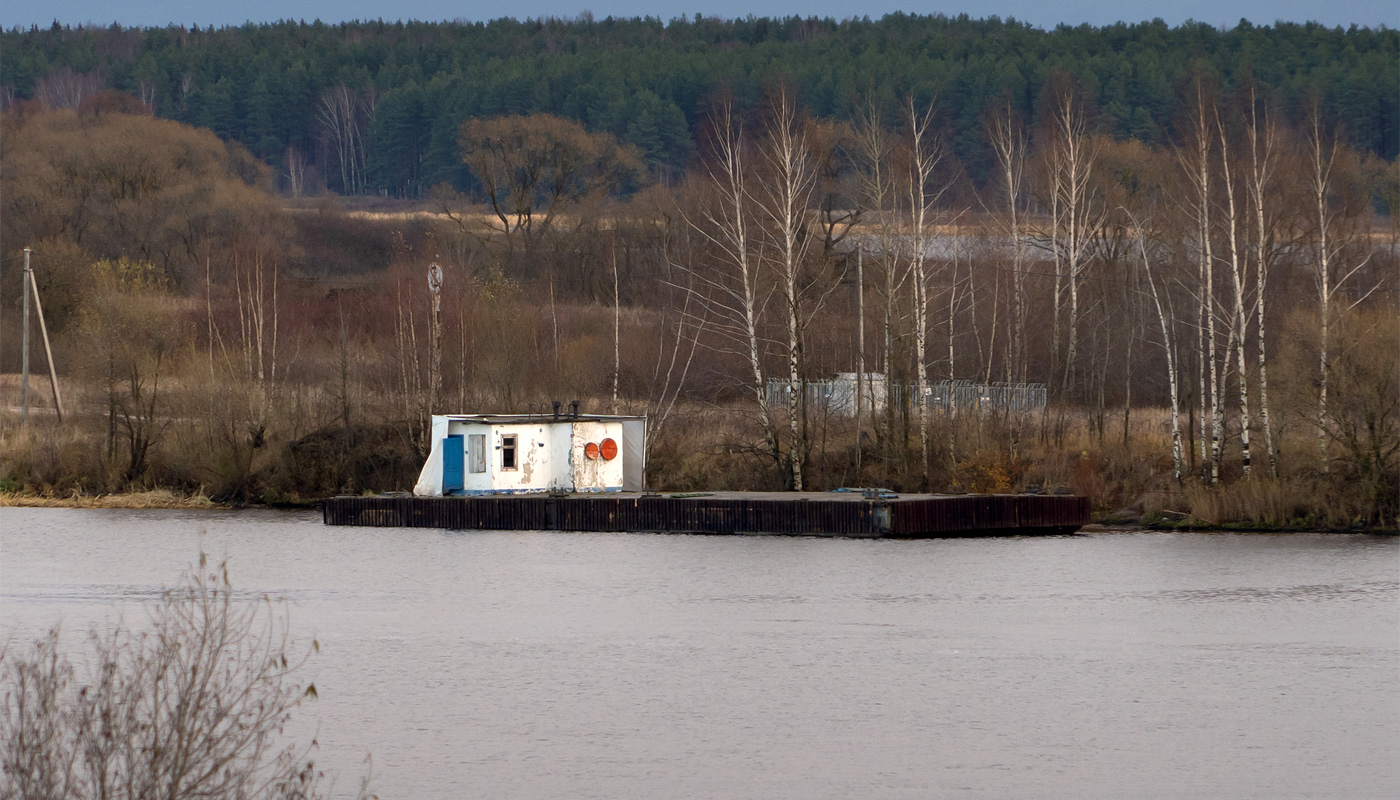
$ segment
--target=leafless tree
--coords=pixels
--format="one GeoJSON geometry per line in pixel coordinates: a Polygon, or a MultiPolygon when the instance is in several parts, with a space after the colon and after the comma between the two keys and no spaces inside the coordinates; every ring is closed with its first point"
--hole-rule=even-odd
{"type": "MultiPolygon", "coordinates": [[[[1245,224],[1243,203],[1237,199],[1237,184],[1234,172],[1234,149],[1223,120],[1217,114],[1216,125],[1219,138],[1222,171],[1221,182],[1225,197],[1224,217],[1225,233],[1225,256],[1229,271],[1232,305],[1229,317],[1230,328],[1228,349],[1234,351],[1239,389],[1239,404],[1242,470],[1245,479],[1250,477],[1251,469],[1249,385],[1246,362],[1246,340],[1249,318],[1246,302],[1248,274],[1247,254],[1241,241],[1241,228],[1245,224]]],[[[1212,470],[1218,474],[1218,466],[1212,470]]]]}
{"type": "MultiPolygon", "coordinates": [[[[704,330],[704,318],[692,310],[697,297],[693,284],[696,272],[691,263],[676,272],[687,282],[678,290],[681,298],[679,310],[670,303],[664,305],[660,314],[657,341],[657,355],[653,365],[648,394],[646,443],[649,449],[658,440],[681,397],[704,330]]],[[[678,264],[695,257],[695,247],[678,246],[670,224],[663,224],[661,248],[668,262],[678,264]]]]}
{"type": "Polygon", "coordinates": [[[802,371],[802,334],[807,317],[811,314],[803,274],[812,237],[806,229],[808,212],[817,176],[806,140],[805,123],[786,87],[781,87],[772,101],[770,117],[760,150],[765,163],[764,178],[760,183],[758,206],[768,224],[763,226],[771,240],[770,252],[784,302],[785,352],[788,368],[787,378],[790,476],[795,492],[804,489],[803,467],[808,447],[801,421],[805,392],[802,371]]]}
{"type": "Polygon", "coordinates": [[[306,179],[307,161],[305,155],[296,145],[288,146],[284,159],[289,192],[293,198],[301,197],[305,193],[306,187],[306,179]]]}
{"type": "Polygon", "coordinates": [[[373,116],[372,96],[366,96],[342,83],[326,90],[317,104],[317,113],[322,135],[339,171],[341,190],[348,194],[354,194],[363,190],[365,185],[365,151],[364,134],[373,116]]]}
{"type": "Polygon", "coordinates": [[[686,219],[689,226],[714,254],[708,264],[698,265],[677,261],[672,264],[690,277],[685,287],[696,303],[697,325],[704,324],[721,342],[720,349],[741,356],[748,370],[748,391],[752,393],[764,440],[765,452],[781,470],[792,462],[784,457],[779,433],[768,407],[763,362],[765,344],[760,334],[760,318],[772,292],[763,279],[755,238],[747,146],[742,127],[731,102],[719,102],[711,114],[708,127],[710,156],[704,168],[705,198],[696,217],[686,219]]]}
{"type": "Polygon", "coordinates": [[[1370,308],[1337,317],[1331,334],[1336,345],[1329,367],[1329,400],[1322,432],[1339,451],[1339,471],[1347,482],[1354,482],[1367,503],[1359,509],[1375,525],[1394,525],[1400,513],[1400,500],[1395,487],[1400,484],[1400,347],[1400,320],[1392,309],[1370,308]]]}
{"type": "Polygon", "coordinates": [[[77,73],[67,67],[62,67],[35,81],[34,96],[47,107],[55,109],[75,109],[88,97],[98,92],[102,86],[102,81],[97,72],[77,73]]]}
{"type": "Polygon", "coordinates": [[[864,396],[867,392],[872,405],[871,414],[875,419],[876,407],[883,402],[885,417],[883,429],[877,427],[884,448],[884,462],[887,475],[895,459],[895,403],[892,391],[895,346],[898,335],[897,301],[908,274],[901,268],[898,250],[899,233],[895,225],[897,190],[893,162],[895,142],[872,106],[862,115],[857,128],[862,203],[875,219],[874,243],[879,255],[879,272],[877,288],[881,298],[882,331],[881,366],[883,376],[880,394],[876,394],[873,378],[867,378],[870,384],[858,394],[864,396]]]}
{"type": "Polygon", "coordinates": [[[1198,389],[1202,428],[1199,451],[1203,466],[1205,483],[1213,484],[1218,480],[1224,430],[1221,379],[1217,358],[1217,323],[1213,242],[1214,224],[1212,220],[1213,196],[1212,164],[1214,156],[1215,128],[1218,109],[1203,79],[1199,75],[1194,84],[1194,92],[1184,141],[1177,151],[1179,162],[1187,180],[1190,192],[1181,199],[1194,225],[1195,249],[1197,256],[1197,269],[1198,389]],[[1205,422],[1210,419],[1208,447],[1205,422]]]}
{"type": "Polygon", "coordinates": [[[136,96],[138,100],[150,110],[150,114],[154,116],[156,112],[157,94],[157,87],[154,81],[147,79],[141,79],[138,83],[136,96]]]}
{"type": "Polygon", "coordinates": [[[1336,140],[1335,131],[1325,130],[1319,103],[1314,102],[1309,111],[1305,129],[1305,182],[1308,192],[1312,253],[1312,271],[1317,293],[1319,322],[1318,367],[1318,399],[1315,423],[1317,428],[1318,466],[1323,473],[1330,470],[1330,461],[1327,453],[1328,399],[1331,361],[1330,334],[1337,317],[1359,304],[1370,292],[1346,305],[1339,303],[1338,295],[1346,285],[1370,261],[1370,252],[1348,265],[1346,255],[1353,231],[1348,230],[1354,219],[1336,184],[1339,155],[1343,148],[1336,140]]]}
{"type": "Polygon", "coordinates": [[[254,388],[254,438],[259,439],[266,425],[278,380],[279,308],[278,300],[279,268],[275,261],[265,258],[262,253],[255,253],[252,258],[235,258],[233,273],[239,325],[238,336],[243,375],[252,381],[254,388]]]}
{"type": "Polygon", "coordinates": [[[169,282],[160,270],[147,262],[121,259],[96,263],[91,274],[92,283],[98,287],[82,312],[83,353],[80,366],[103,385],[108,416],[108,456],[115,459],[119,439],[125,446],[127,461],[120,480],[127,485],[144,478],[150,450],[160,441],[169,425],[168,384],[176,356],[185,345],[185,331],[177,311],[169,301],[169,282]]]}
{"type": "Polygon", "coordinates": [[[203,556],[180,588],[165,592],[143,632],[119,623],[109,632],[90,632],[82,670],[59,651],[63,640],[56,628],[28,650],[0,653],[0,682],[5,692],[0,707],[0,795],[28,800],[109,800],[227,798],[234,800],[305,800],[326,796],[328,787],[309,746],[287,741],[282,731],[299,706],[317,695],[315,684],[298,682],[295,674],[318,645],[301,649],[292,637],[285,607],[267,598],[245,600],[231,587],[225,563],[211,569],[203,556]]]}
{"type": "Polygon", "coordinates": [[[1175,333],[1176,316],[1166,284],[1166,280],[1154,273],[1153,258],[1149,255],[1148,242],[1147,220],[1141,220],[1128,213],[1134,229],[1140,264],[1148,284],[1159,324],[1169,386],[1170,420],[1174,478],[1178,482],[1182,481],[1184,457],[1180,425],[1180,391],[1178,385],[1178,347],[1175,333]],[[1163,284],[1159,290],[1159,282],[1163,284]]]}
{"type": "Polygon", "coordinates": [[[1268,277],[1276,254],[1277,202],[1272,196],[1276,188],[1274,177],[1278,161],[1277,128],[1251,86],[1245,122],[1245,133],[1249,141],[1249,167],[1246,179],[1249,200],[1254,212],[1254,242],[1256,337],[1259,391],[1260,424],[1264,438],[1270,477],[1278,478],[1279,473],[1278,453],[1270,414],[1266,326],[1266,308],[1268,277]]]}
{"type": "MultiPolygon", "coordinates": [[[[942,145],[930,129],[933,119],[933,105],[920,112],[911,96],[908,101],[907,118],[909,142],[909,170],[906,187],[910,214],[909,244],[912,249],[909,260],[913,284],[916,393],[919,410],[919,433],[921,445],[921,468],[924,484],[928,483],[929,469],[928,417],[928,343],[930,292],[933,276],[929,266],[928,251],[935,207],[947,187],[933,187],[934,172],[943,155],[942,145]]],[[[955,304],[957,276],[955,271],[949,289],[950,294],[948,327],[949,371],[953,369],[954,324],[952,310],[955,304]]]]}
{"type": "Polygon", "coordinates": [[[1021,216],[1025,202],[1025,168],[1028,144],[1024,131],[1016,125],[1009,103],[1005,109],[999,109],[992,117],[988,132],[991,144],[997,158],[997,168],[1006,196],[1006,232],[1012,255],[1012,302],[1010,346],[1007,371],[1015,382],[1026,382],[1025,336],[1028,308],[1021,224],[1021,216]]]}
{"type": "Polygon", "coordinates": [[[1051,215],[1050,248],[1055,261],[1054,314],[1052,325],[1052,351],[1059,354],[1061,301],[1063,295],[1068,294],[1067,318],[1064,325],[1068,337],[1062,369],[1058,377],[1060,400],[1056,433],[1057,442],[1063,437],[1064,417],[1078,357],[1080,298],[1080,288],[1088,262],[1088,254],[1095,230],[1102,222],[1102,210],[1092,179],[1098,152],[1098,142],[1090,136],[1082,102],[1072,90],[1066,89],[1056,95],[1048,157],[1050,207],[1051,215]]]}
{"type": "Polygon", "coordinates": [[[190,97],[196,91],[196,83],[193,74],[188,72],[181,75],[177,93],[178,101],[178,107],[181,112],[186,111],[188,107],[190,97]]]}
{"type": "Polygon", "coordinates": [[[611,261],[613,277],[613,304],[614,308],[613,329],[613,362],[610,413],[617,414],[619,405],[619,386],[621,367],[621,322],[620,279],[618,270],[616,246],[616,229],[614,228],[611,251],[611,261]]]}

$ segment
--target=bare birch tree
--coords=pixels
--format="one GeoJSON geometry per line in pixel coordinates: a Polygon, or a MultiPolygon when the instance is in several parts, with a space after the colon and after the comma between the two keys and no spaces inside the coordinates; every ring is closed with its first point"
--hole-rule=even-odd
{"type": "Polygon", "coordinates": [[[882,430],[877,427],[883,445],[885,467],[887,472],[894,460],[894,423],[895,405],[891,389],[893,378],[893,357],[897,332],[896,300],[903,287],[905,275],[900,268],[896,250],[898,235],[894,225],[896,192],[892,159],[895,143],[872,106],[862,116],[857,129],[861,162],[861,194],[864,207],[875,214],[875,242],[879,257],[879,291],[882,301],[882,396],[876,400],[873,378],[866,377],[869,384],[863,391],[868,391],[872,404],[872,420],[876,415],[875,405],[884,402],[885,422],[882,430]]]}
{"type": "Polygon", "coordinates": [[[1334,131],[1325,130],[1320,105],[1314,100],[1305,123],[1305,184],[1308,191],[1313,276],[1317,293],[1319,325],[1318,354],[1318,399],[1315,423],[1317,430],[1318,468],[1325,473],[1331,470],[1328,454],[1329,387],[1331,367],[1330,333],[1339,315],[1351,310],[1369,295],[1370,290],[1343,306],[1338,296],[1351,279],[1370,261],[1371,253],[1351,260],[1355,263],[1348,264],[1347,253],[1354,231],[1348,229],[1350,223],[1354,223],[1338,183],[1337,171],[1340,152],[1344,146],[1339,144],[1334,131]]]}
{"type": "Polygon", "coordinates": [[[1279,473],[1278,452],[1270,416],[1266,324],[1266,308],[1268,277],[1276,252],[1275,242],[1277,225],[1276,202],[1271,196],[1275,190],[1274,175],[1278,159],[1276,125],[1261,108],[1261,102],[1251,87],[1244,131],[1249,141],[1249,170],[1247,176],[1247,190],[1254,213],[1254,244],[1256,337],[1260,419],[1270,477],[1278,478],[1279,473]]]}
{"type": "Polygon", "coordinates": [[[1009,101],[1005,109],[1000,109],[993,115],[988,131],[991,145],[997,159],[997,167],[1006,197],[1006,233],[1012,257],[1012,309],[1010,317],[1009,355],[1007,369],[1012,381],[1024,383],[1026,379],[1026,355],[1025,340],[1028,305],[1021,223],[1022,210],[1025,203],[1025,168],[1028,145],[1024,130],[1016,126],[1009,101]]]}
{"type": "Polygon", "coordinates": [[[326,90],[317,104],[316,111],[322,134],[339,170],[341,189],[348,194],[356,194],[365,188],[365,153],[364,134],[372,117],[372,104],[369,99],[344,84],[339,84],[326,90]]]}
{"type": "Polygon", "coordinates": [[[234,287],[239,325],[238,338],[243,376],[252,382],[254,391],[251,434],[256,446],[260,444],[265,430],[278,376],[278,284],[279,270],[276,262],[268,263],[261,253],[256,253],[251,260],[234,257],[234,287]]]}
{"type": "MultiPolygon", "coordinates": [[[[1241,226],[1245,225],[1243,204],[1237,201],[1237,186],[1233,168],[1234,155],[1224,122],[1217,116],[1216,125],[1219,136],[1222,175],[1221,182],[1225,197],[1224,214],[1226,258],[1229,269],[1232,309],[1229,319],[1230,324],[1229,347],[1234,352],[1239,390],[1240,433],[1243,476],[1247,479],[1251,476],[1251,467],[1249,385],[1246,361],[1246,340],[1249,316],[1246,306],[1248,275],[1247,255],[1240,239],[1241,226]]],[[[1219,464],[1212,466],[1213,475],[1218,475],[1219,464]]],[[[1218,450],[1214,455],[1217,462],[1221,456],[1218,450]]]]}
{"type": "MultiPolygon", "coordinates": [[[[909,170],[906,188],[910,214],[909,244],[912,249],[909,260],[913,284],[916,395],[919,412],[919,432],[921,451],[920,470],[926,487],[929,477],[928,406],[928,347],[930,290],[933,277],[927,258],[930,244],[930,229],[935,212],[935,205],[943,194],[943,189],[931,186],[935,169],[944,154],[942,146],[930,129],[933,118],[932,105],[920,112],[911,96],[908,100],[907,119],[909,142],[909,170]]],[[[951,374],[953,363],[954,324],[952,314],[957,276],[954,272],[950,295],[950,313],[948,321],[949,369],[951,374]]]]}
{"type": "Polygon", "coordinates": [[[77,73],[67,67],[60,67],[46,76],[38,78],[34,83],[33,96],[47,107],[54,109],[76,109],[84,99],[99,92],[102,85],[102,80],[96,71],[77,73]]]}
{"type": "Polygon", "coordinates": [[[786,339],[784,351],[787,360],[788,442],[789,473],[793,491],[804,491],[803,467],[808,447],[801,419],[806,394],[802,373],[802,330],[810,310],[804,307],[807,298],[803,275],[812,238],[807,230],[807,217],[816,177],[804,130],[805,122],[786,87],[781,87],[773,99],[770,118],[761,150],[766,166],[765,179],[761,183],[759,207],[769,224],[768,230],[772,245],[769,250],[783,296],[786,339]]]}
{"type": "Polygon", "coordinates": [[[1212,162],[1214,154],[1216,107],[1213,99],[1208,98],[1204,80],[1197,76],[1185,141],[1177,150],[1178,160],[1187,180],[1189,193],[1181,199],[1194,225],[1195,250],[1197,258],[1197,320],[1199,402],[1202,424],[1199,451],[1203,467],[1203,478],[1207,484],[1214,484],[1218,478],[1224,427],[1220,401],[1220,376],[1216,356],[1218,351],[1217,340],[1212,211],[1213,199],[1212,162]],[[1208,447],[1206,422],[1209,418],[1210,443],[1208,447]]]}
{"type": "MultiPolygon", "coordinates": [[[[689,260],[695,257],[697,249],[688,242],[678,246],[672,233],[674,226],[667,221],[662,227],[661,252],[669,263],[686,265],[676,271],[687,281],[677,289],[683,299],[678,310],[672,302],[664,305],[658,321],[657,342],[657,355],[653,365],[647,404],[646,443],[649,450],[666,428],[666,424],[681,397],[699,345],[704,320],[693,311],[697,296],[694,285],[696,270],[689,260]]],[[[684,228],[679,237],[684,239],[689,230],[684,228]]]]}
{"type": "Polygon", "coordinates": [[[730,102],[720,103],[711,114],[709,127],[711,156],[704,170],[708,197],[698,212],[698,218],[688,219],[688,224],[715,253],[710,269],[701,269],[686,263],[672,264],[692,278],[685,287],[695,300],[697,312],[708,328],[722,340],[721,349],[740,355],[747,364],[749,382],[763,436],[765,452],[780,470],[786,466],[780,438],[768,406],[763,365],[764,342],[760,335],[760,318],[772,291],[763,284],[754,236],[746,148],[742,127],[730,102]]]}
{"type": "Polygon", "coordinates": [[[1063,293],[1068,295],[1067,318],[1064,325],[1068,337],[1062,368],[1058,376],[1060,401],[1055,436],[1057,443],[1062,441],[1066,409],[1077,366],[1080,304],[1080,288],[1088,262],[1088,254],[1095,230],[1102,222],[1102,211],[1091,179],[1098,154],[1098,143],[1090,136],[1082,104],[1073,91],[1064,90],[1056,97],[1053,115],[1053,130],[1049,153],[1051,225],[1050,246],[1056,267],[1054,295],[1055,310],[1052,334],[1052,348],[1058,355],[1060,336],[1060,310],[1063,293]]]}
{"type": "Polygon", "coordinates": [[[136,96],[138,100],[150,110],[150,114],[154,116],[156,112],[157,96],[157,88],[156,84],[153,80],[144,78],[138,81],[136,96]]]}
{"type": "Polygon", "coordinates": [[[1176,319],[1164,276],[1161,280],[1162,286],[1159,291],[1159,278],[1154,272],[1147,245],[1148,235],[1144,222],[1128,214],[1134,227],[1139,254],[1140,265],[1147,279],[1161,333],[1161,342],[1165,356],[1169,389],[1170,411],[1170,422],[1174,478],[1178,483],[1182,480],[1184,456],[1181,438],[1177,354],[1176,319]]]}
{"type": "Polygon", "coordinates": [[[301,197],[306,192],[306,176],[307,164],[305,154],[293,144],[287,148],[284,157],[288,191],[293,198],[301,197]]]}

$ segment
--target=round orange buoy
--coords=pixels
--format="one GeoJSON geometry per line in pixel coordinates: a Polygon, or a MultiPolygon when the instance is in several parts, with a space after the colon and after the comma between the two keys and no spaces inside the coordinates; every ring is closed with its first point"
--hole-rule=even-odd
{"type": "Polygon", "coordinates": [[[591,460],[596,460],[599,456],[599,448],[598,444],[591,442],[585,444],[584,453],[587,458],[591,460]]]}
{"type": "Polygon", "coordinates": [[[610,438],[606,438],[601,441],[600,451],[601,455],[604,460],[612,460],[618,455],[618,447],[615,441],[610,438]]]}

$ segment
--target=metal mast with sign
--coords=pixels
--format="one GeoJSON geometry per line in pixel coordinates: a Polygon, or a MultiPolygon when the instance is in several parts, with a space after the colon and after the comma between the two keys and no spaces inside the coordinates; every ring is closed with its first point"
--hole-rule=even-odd
{"type": "Polygon", "coordinates": [[[441,397],[442,391],[441,353],[442,347],[441,306],[441,293],[443,282],[443,272],[440,265],[435,262],[429,265],[427,273],[428,285],[432,303],[432,326],[430,362],[430,408],[435,408],[441,397]]]}

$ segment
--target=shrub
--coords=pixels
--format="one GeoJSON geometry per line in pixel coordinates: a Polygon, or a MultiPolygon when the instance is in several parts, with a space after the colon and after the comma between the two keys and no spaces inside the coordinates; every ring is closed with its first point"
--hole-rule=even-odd
{"type": "Polygon", "coordinates": [[[294,675],[310,653],[298,651],[290,636],[287,617],[270,601],[236,601],[224,564],[209,572],[204,555],[180,588],[167,591],[153,611],[148,631],[136,631],[119,622],[111,632],[91,631],[83,670],[61,653],[57,628],[22,653],[0,652],[0,768],[0,796],[28,800],[108,798],[112,800],[211,798],[262,800],[300,800],[325,796],[323,775],[309,755],[315,746],[284,742],[283,728],[301,702],[317,697],[314,684],[301,685],[294,675]]]}

